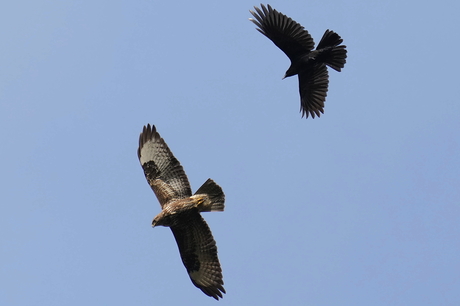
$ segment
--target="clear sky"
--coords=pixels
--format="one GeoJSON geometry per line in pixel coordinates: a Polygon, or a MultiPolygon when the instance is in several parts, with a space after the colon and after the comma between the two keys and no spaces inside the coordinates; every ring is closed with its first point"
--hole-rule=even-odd
{"type": "Polygon", "coordinates": [[[1,164],[0,233],[0,305],[269,305],[460,305],[460,164],[459,1],[383,1],[345,0],[277,1],[269,3],[304,26],[317,43],[327,28],[339,32],[348,48],[346,67],[339,73],[329,69],[330,81],[324,116],[316,119],[301,119],[297,77],[281,80],[290,60],[249,21],[249,9],[260,3],[249,1],[49,1],[8,1],[0,11],[0,114],[1,164]],[[143,174],[136,153],[139,134],[146,123],[154,124],[186,171],[194,191],[210,176],[222,187],[226,195],[226,212],[204,214],[217,242],[227,293],[219,303],[193,286],[183,266],[172,234],[168,228],[149,226],[160,207],[143,174]]]}

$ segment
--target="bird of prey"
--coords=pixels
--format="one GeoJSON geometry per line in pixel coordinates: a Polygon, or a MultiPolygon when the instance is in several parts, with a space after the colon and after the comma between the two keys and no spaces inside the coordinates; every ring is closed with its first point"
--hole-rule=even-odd
{"type": "Polygon", "coordinates": [[[324,103],[327,93],[329,80],[326,65],[340,72],[346,62],[347,51],[345,45],[340,45],[343,41],[341,37],[336,33],[327,29],[318,45],[314,51],[314,42],[310,34],[301,25],[285,15],[275,10],[269,5],[265,6],[261,3],[261,9],[254,7],[256,12],[249,10],[255,19],[251,18],[249,19],[258,27],[257,30],[267,37],[287,55],[292,62],[283,79],[298,74],[302,117],[311,115],[314,118],[324,112],[324,103]]]}
{"type": "Polygon", "coordinates": [[[207,295],[216,299],[223,298],[222,293],[226,293],[223,284],[222,270],[218,259],[216,243],[207,224],[199,212],[223,211],[225,198],[223,191],[213,180],[209,179],[192,196],[190,184],[180,163],[174,156],[165,142],[156,130],[155,125],[145,125],[139,139],[138,157],[148,183],[153,190],[163,210],[152,220],[152,227],[159,226],[170,227],[177,243],[182,261],[193,284],[200,289],[207,295]]]}

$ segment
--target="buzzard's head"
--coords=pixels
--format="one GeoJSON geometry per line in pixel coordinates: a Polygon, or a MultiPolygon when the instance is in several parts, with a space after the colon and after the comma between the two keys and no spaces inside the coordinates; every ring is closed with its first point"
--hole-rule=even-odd
{"type": "Polygon", "coordinates": [[[173,225],[177,223],[177,215],[175,211],[171,212],[167,209],[162,211],[153,219],[152,223],[152,227],[159,226],[171,227],[173,225]]]}
{"type": "Polygon", "coordinates": [[[159,224],[157,219],[155,217],[152,222],[152,227],[154,227],[158,225],[162,225],[160,224],[159,224]]]}
{"type": "Polygon", "coordinates": [[[168,222],[170,218],[169,218],[165,215],[164,211],[162,211],[153,219],[152,223],[152,227],[159,226],[170,226],[169,222],[168,222]]]}

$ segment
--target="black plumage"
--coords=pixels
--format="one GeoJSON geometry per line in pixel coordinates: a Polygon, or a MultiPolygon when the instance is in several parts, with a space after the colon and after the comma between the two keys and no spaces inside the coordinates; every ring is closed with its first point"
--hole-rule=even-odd
{"type": "Polygon", "coordinates": [[[257,30],[267,37],[285,53],[292,62],[283,79],[297,74],[299,79],[299,89],[301,100],[301,107],[302,117],[311,115],[314,118],[324,112],[324,103],[327,95],[329,79],[326,65],[337,71],[341,71],[345,64],[347,55],[346,46],[340,44],[344,41],[338,34],[327,29],[318,45],[314,51],[314,42],[310,34],[301,25],[285,15],[275,10],[269,5],[265,6],[261,3],[261,9],[254,7],[256,12],[250,11],[254,18],[249,19],[258,26],[257,30]]]}

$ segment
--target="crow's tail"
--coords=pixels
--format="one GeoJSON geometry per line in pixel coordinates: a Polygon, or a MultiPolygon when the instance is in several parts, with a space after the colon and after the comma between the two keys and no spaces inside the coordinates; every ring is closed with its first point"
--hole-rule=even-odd
{"type": "Polygon", "coordinates": [[[332,68],[337,71],[341,71],[344,66],[346,62],[347,53],[345,45],[340,45],[344,40],[336,33],[327,29],[323,36],[316,49],[317,50],[322,53],[321,57],[324,61],[324,63],[332,68]]]}

